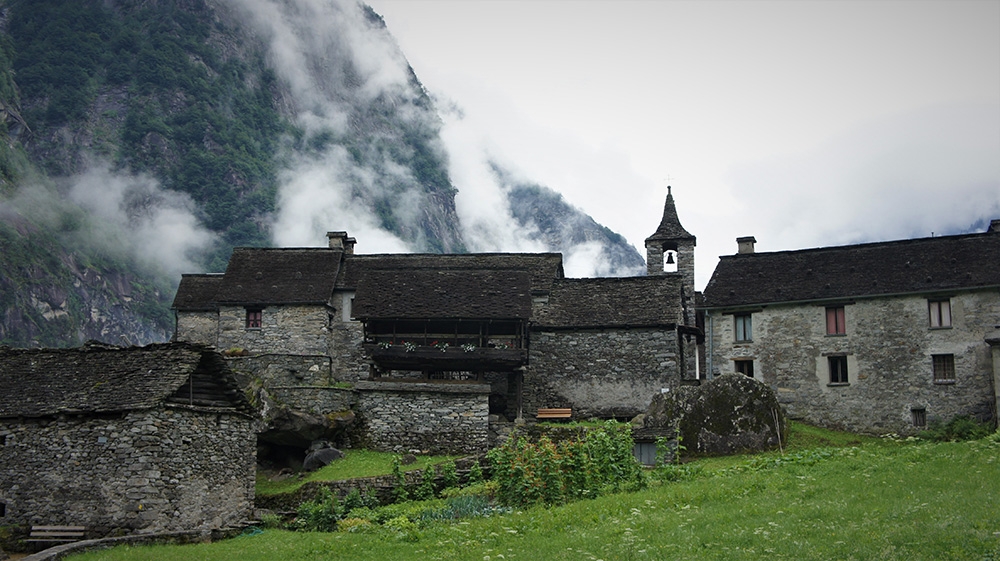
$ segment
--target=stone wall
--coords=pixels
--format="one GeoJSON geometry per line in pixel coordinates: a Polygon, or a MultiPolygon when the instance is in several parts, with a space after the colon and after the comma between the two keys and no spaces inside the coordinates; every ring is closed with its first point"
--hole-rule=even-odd
{"type": "Polygon", "coordinates": [[[603,330],[532,331],[529,364],[524,381],[523,410],[526,418],[533,418],[538,408],[572,407],[574,418],[630,418],[645,411],[654,395],[660,393],[662,388],[673,388],[680,384],[679,342],[675,331],[655,328],[623,328],[603,330]]]}
{"type": "Polygon", "coordinates": [[[211,345],[216,345],[218,338],[219,314],[215,311],[177,311],[174,340],[211,345]]]}
{"type": "Polygon", "coordinates": [[[985,291],[951,296],[952,328],[935,330],[928,326],[928,299],[922,296],[905,296],[854,300],[845,306],[846,335],[826,335],[825,305],[797,305],[769,306],[752,314],[752,342],[734,343],[733,315],[712,312],[706,320],[712,333],[708,340],[712,374],[734,371],[734,359],[753,360],[755,377],[771,385],[790,417],[825,426],[862,432],[910,434],[920,429],[914,426],[914,410],[923,410],[927,420],[946,420],[959,415],[991,416],[993,394],[990,349],[984,339],[1000,316],[1000,294],[985,291]],[[934,382],[932,354],[954,354],[955,381],[946,383],[934,382]],[[848,384],[830,384],[829,356],[845,355],[848,367],[848,384]]]}
{"type": "Polygon", "coordinates": [[[248,519],[253,506],[256,457],[255,437],[248,417],[227,412],[199,411],[184,407],[169,407],[102,416],[68,416],[52,419],[0,420],[0,499],[6,506],[0,525],[82,525],[88,528],[88,537],[102,536],[115,529],[149,532],[219,528],[248,519]]]}
{"type": "Polygon", "coordinates": [[[275,353],[317,355],[328,354],[328,331],[332,320],[325,306],[315,305],[293,306],[281,306],[276,305],[265,307],[262,311],[262,324],[260,328],[246,328],[246,308],[238,306],[220,306],[219,314],[217,347],[221,350],[236,348],[242,348],[254,353],[275,353]]]}
{"type": "Polygon", "coordinates": [[[488,404],[490,389],[489,384],[451,383],[435,383],[363,381],[356,384],[358,395],[357,411],[366,427],[371,448],[378,450],[400,452],[414,449],[436,454],[485,452],[488,446],[489,419],[488,404]]]}

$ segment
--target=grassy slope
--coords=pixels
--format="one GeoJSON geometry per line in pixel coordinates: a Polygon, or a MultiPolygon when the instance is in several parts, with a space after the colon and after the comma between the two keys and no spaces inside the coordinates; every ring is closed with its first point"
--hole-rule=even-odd
{"type": "MultiPolygon", "coordinates": [[[[392,473],[392,460],[397,455],[364,450],[346,450],[344,458],[313,472],[305,474],[302,478],[291,478],[281,481],[271,481],[258,474],[256,489],[258,495],[273,495],[293,492],[309,481],[336,481],[353,478],[387,475],[392,473]]],[[[455,459],[459,456],[418,456],[416,462],[402,467],[405,472],[423,469],[428,466],[455,459]]]]}
{"type": "MultiPolygon", "coordinates": [[[[335,559],[339,560],[392,559],[607,559],[1000,559],[1000,512],[994,505],[1000,494],[1000,442],[984,441],[932,444],[865,441],[812,463],[787,463],[756,470],[748,458],[704,461],[706,475],[689,481],[659,485],[638,493],[614,495],[554,508],[537,508],[509,515],[452,524],[435,523],[422,528],[417,542],[405,541],[386,531],[374,534],[265,532],[256,536],[203,545],[124,548],[87,554],[73,560],[216,559],[335,559]]],[[[803,437],[829,440],[827,436],[806,433],[803,437]]]]}

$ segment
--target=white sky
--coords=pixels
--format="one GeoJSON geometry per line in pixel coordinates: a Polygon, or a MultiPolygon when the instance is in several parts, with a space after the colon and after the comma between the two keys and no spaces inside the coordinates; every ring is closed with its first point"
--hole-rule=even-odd
{"type": "Polygon", "coordinates": [[[382,15],[420,79],[445,110],[451,101],[464,112],[463,126],[479,130],[487,150],[534,181],[549,186],[604,225],[626,236],[644,255],[643,240],[657,227],[668,182],[672,187],[682,224],[697,237],[697,287],[704,288],[719,255],[736,253],[736,236],[755,235],[759,252],[952,233],[1000,216],[1000,0],[960,1],[775,1],[527,1],[367,0],[382,15]]]}

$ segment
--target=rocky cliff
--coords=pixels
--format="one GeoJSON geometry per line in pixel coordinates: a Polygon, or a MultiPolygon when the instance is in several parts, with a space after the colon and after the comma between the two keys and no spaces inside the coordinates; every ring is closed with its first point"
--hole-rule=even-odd
{"type": "MultiPolygon", "coordinates": [[[[378,14],[353,1],[319,3],[294,0],[0,0],[0,300],[0,343],[29,346],[75,344],[91,337],[113,343],[145,343],[168,338],[174,323],[168,307],[180,272],[222,271],[234,246],[320,245],[326,230],[348,230],[377,251],[464,252],[468,248],[454,201],[459,189],[448,176],[448,155],[440,137],[442,124],[433,104],[378,14]]],[[[605,262],[603,274],[626,274],[642,260],[632,247],[542,187],[510,184],[507,193],[513,218],[550,251],[582,247],[605,262]]]]}

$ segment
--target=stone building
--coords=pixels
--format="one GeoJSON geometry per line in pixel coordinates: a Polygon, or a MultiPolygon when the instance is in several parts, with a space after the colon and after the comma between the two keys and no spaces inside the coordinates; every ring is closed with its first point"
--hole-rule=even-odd
{"type": "Polygon", "coordinates": [[[736,371],[771,384],[790,417],[821,425],[871,433],[913,433],[935,418],[945,421],[963,414],[985,419],[996,417],[1000,374],[1000,236],[1000,221],[995,220],[985,233],[756,254],[752,237],[738,239],[739,253],[722,257],[704,292],[703,310],[706,336],[707,376],[736,371]]]}
{"type": "Polygon", "coordinates": [[[489,432],[505,421],[533,418],[540,408],[570,408],[574,418],[629,418],[645,410],[654,394],[697,377],[696,348],[701,332],[693,326],[693,237],[681,227],[669,192],[662,222],[646,246],[660,255],[649,276],[633,278],[565,279],[561,254],[354,254],[355,240],[343,232],[329,232],[327,248],[236,248],[224,275],[183,275],[173,306],[177,317],[175,339],[215,345],[233,355],[233,368],[246,371],[272,394],[306,407],[311,415],[327,416],[347,408],[359,416],[371,446],[386,450],[480,451],[490,447],[489,432]]]}
{"type": "Polygon", "coordinates": [[[0,456],[0,525],[84,525],[90,537],[102,536],[113,530],[148,532],[221,528],[248,519],[253,505],[255,474],[255,436],[249,405],[220,354],[183,342],[122,349],[94,344],[74,349],[0,349],[0,456]]]}

